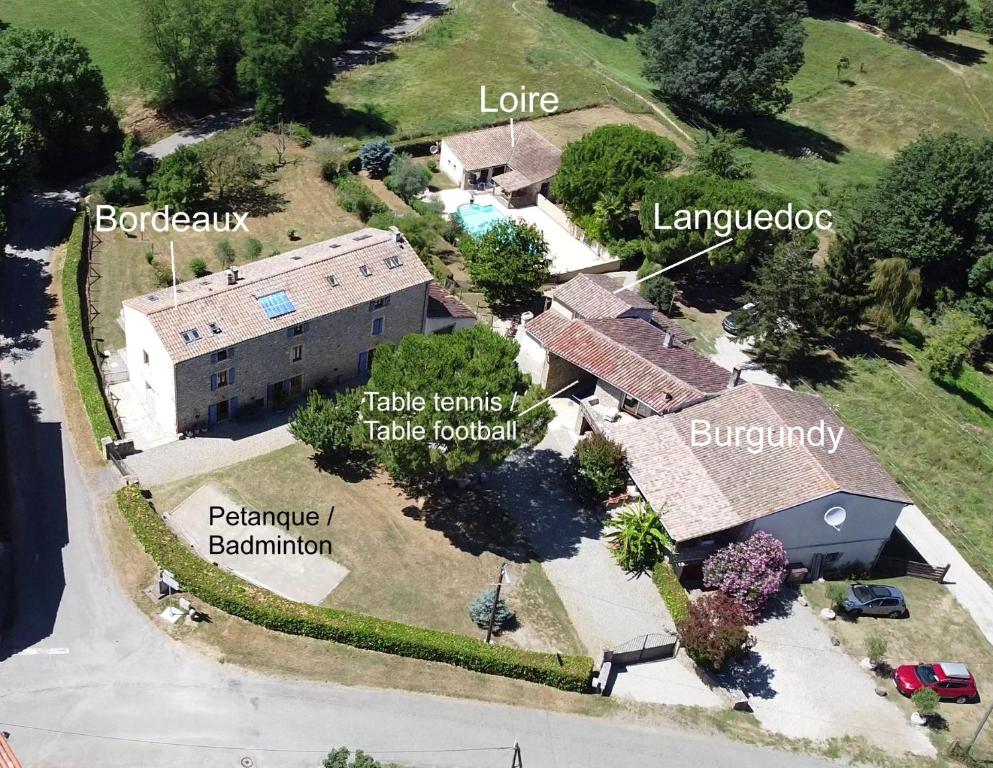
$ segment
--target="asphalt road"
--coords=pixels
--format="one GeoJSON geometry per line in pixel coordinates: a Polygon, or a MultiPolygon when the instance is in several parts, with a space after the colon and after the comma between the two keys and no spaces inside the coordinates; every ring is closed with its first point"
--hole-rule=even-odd
{"type": "MultiPolygon", "coordinates": [[[[0,423],[8,445],[6,472],[11,482],[10,515],[15,557],[14,620],[0,638],[0,723],[26,768],[218,766],[254,765],[263,768],[317,766],[326,750],[339,744],[363,749],[383,759],[417,765],[474,768],[510,765],[510,746],[518,739],[528,768],[663,766],[670,768],[814,768],[832,763],[686,732],[626,726],[617,722],[577,717],[513,707],[382,690],[368,690],[269,678],[218,664],[173,641],[146,618],[121,589],[106,561],[99,521],[100,504],[120,480],[112,468],[88,475],[80,466],[66,437],[49,326],[53,310],[46,297],[52,244],[60,242],[73,216],[74,194],[36,194],[12,212],[10,245],[0,263],[0,423]]],[[[152,150],[158,156],[206,137],[215,124],[166,139],[152,150]]]]}

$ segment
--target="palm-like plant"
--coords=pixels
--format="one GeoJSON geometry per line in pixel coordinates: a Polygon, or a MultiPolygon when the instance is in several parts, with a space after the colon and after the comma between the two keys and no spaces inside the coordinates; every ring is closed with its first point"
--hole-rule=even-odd
{"type": "Polygon", "coordinates": [[[664,557],[666,551],[673,549],[673,542],[664,529],[659,513],[646,502],[642,500],[623,509],[607,523],[608,533],[606,537],[618,562],[628,572],[643,572],[649,570],[664,557]]]}

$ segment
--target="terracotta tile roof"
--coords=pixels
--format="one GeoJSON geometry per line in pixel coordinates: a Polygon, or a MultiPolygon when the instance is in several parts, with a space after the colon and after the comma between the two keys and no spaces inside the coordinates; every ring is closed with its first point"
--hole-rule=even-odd
{"type": "Polygon", "coordinates": [[[408,243],[396,241],[391,232],[368,228],[340,237],[317,243],[238,267],[239,275],[236,285],[229,285],[226,273],[222,272],[177,285],[178,303],[174,309],[171,288],[164,288],[148,294],[126,300],[123,304],[144,314],[148,317],[174,363],[189,359],[415,286],[430,283],[432,277],[408,243]],[[258,299],[284,291],[295,311],[270,319],[258,299]],[[180,333],[195,328],[200,338],[190,343],[185,342],[180,333]],[[395,256],[400,263],[392,268],[385,262],[395,256]],[[218,334],[211,331],[211,322],[221,330],[218,334]],[[370,275],[364,276],[359,269],[366,266],[370,275]],[[329,283],[333,274],[336,285],[329,283]]]}
{"type": "Polygon", "coordinates": [[[466,171],[473,171],[502,165],[506,165],[534,183],[545,181],[555,175],[560,164],[561,150],[527,125],[515,122],[513,147],[511,140],[511,129],[509,124],[448,137],[444,141],[459,159],[466,171]]]}
{"type": "Polygon", "coordinates": [[[534,182],[522,173],[514,170],[510,170],[506,172],[493,177],[493,182],[500,186],[504,191],[511,192],[517,191],[531,186],[534,182]]]}
{"type": "Polygon", "coordinates": [[[620,282],[605,275],[583,273],[552,290],[551,297],[571,310],[580,318],[615,318],[625,314],[641,316],[648,320],[656,307],[633,291],[626,289],[615,292],[623,286],[620,282]]]}
{"type": "Polygon", "coordinates": [[[548,351],[583,369],[643,402],[658,413],[668,413],[680,409],[724,390],[730,374],[707,358],[677,341],[670,347],[665,346],[665,332],[638,318],[569,320],[549,310],[525,325],[525,331],[548,351]]]}
{"type": "Polygon", "coordinates": [[[684,344],[688,344],[695,340],[696,337],[677,322],[673,320],[663,313],[657,310],[652,313],[652,323],[663,330],[671,332],[678,341],[684,344]]]}
{"type": "Polygon", "coordinates": [[[427,315],[432,318],[475,319],[475,314],[470,308],[435,281],[431,281],[428,287],[428,304],[427,315]]]}
{"type": "Polygon", "coordinates": [[[836,431],[843,425],[831,408],[819,396],[747,383],[690,409],[664,417],[655,416],[606,428],[610,437],[624,445],[630,464],[631,476],[653,507],[663,510],[664,525],[676,541],[684,541],[722,531],[796,505],[839,491],[909,504],[910,499],[869,452],[846,428],[836,451],[832,456],[828,447],[802,446],[765,447],[760,453],[751,453],[745,448],[692,445],[692,420],[702,419],[717,427],[810,427],[822,420],[836,431]]]}

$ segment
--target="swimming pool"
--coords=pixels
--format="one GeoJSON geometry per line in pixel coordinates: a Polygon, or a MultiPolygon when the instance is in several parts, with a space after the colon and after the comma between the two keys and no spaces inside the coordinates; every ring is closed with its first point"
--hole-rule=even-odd
{"type": "Polygon", "coordinates": [[[475,237],[479,237],[483,235],[498,222],[507,220],[506,216],[493,205],[481,205],[473,203],[460,205],[456,214],[469,234],[475,237]]]}

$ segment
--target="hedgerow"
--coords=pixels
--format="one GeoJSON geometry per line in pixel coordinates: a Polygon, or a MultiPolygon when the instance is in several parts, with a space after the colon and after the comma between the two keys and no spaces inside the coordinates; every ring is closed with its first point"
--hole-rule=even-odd
{"type": "Polygon", "coordinates": [[[674,622],[677,626],[686,620],[689,615],[690,602],[686,592],[668,561],[661,561],[655,565],[652,574],[653,581],[664,601],[674,622]]]}
{"type": "Polygon", "coordinates": [[[586,692],[592,675],[592,659],[584,657],[542,653],[489,644],[466,636],[413,626],[366,615],[291,601],[255,586],[203,560],[179,540],[155,511],[138,486],[131,485],[117,491],[118,505],[145,550],[159,567],[173,572],[183,589],[213,607],[271,630],[337,642],[361,648],[431,661],[443,662],[475,671],[531,681],[569,691],[586,692]]]}
{"type": "Polygon", "coordinates": [[[77,386],[80,392],[86,413],[98,445],[103,437],[117,437],[116,430],[109,416],[100,381],[87,342],[84,324],[84,310],[81,286],[86,275],[79,274],[84,265],[84,253],[87,247],[88,229],[87,210],[77,214],[68,242],[61,275],[63,304],[67,325],[71,359],[77,386]]]}

